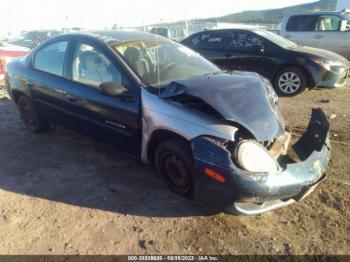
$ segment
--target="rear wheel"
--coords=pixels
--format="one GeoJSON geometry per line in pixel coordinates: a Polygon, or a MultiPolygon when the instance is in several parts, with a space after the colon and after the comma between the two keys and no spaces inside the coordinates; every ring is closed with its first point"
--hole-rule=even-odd
{"type": "Polygon", "coordinates": [[[41,133],[47,131],[49,127],[49,125],[45,120],[41,118],[34,106],[31,100],[25,96],[20,96],[17,103],[22,120],[29,131],[33,132],[34,133],[41,133]]]}
{"type": "Polygon", "coordinates": [[[155,164],[158,172],[164,179],[169,188],[174,192],[184,197],[191,199],[193,196],[193,164],[192,155],[188,145],[183,140],[179,139],[170,139],[161,143],[158,147],[156,151],[155,160],[155,164]]]}
{"type": "Polygon", "coordinates": [[[294,67],[290,67],[282,70],[278,73],[275,79],[274,83],[274,87],[278,95],[283,96],[294,96],[300,93],[305,89],[307,84],[307,80],[306,76],[304,72],[298,68],[294,67]]]}

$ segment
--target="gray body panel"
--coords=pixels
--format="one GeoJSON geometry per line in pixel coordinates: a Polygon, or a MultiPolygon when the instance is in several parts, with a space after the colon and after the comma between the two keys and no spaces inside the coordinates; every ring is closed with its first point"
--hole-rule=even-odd
{"type": "Polygon", "coordinates": [[[222,121],[209,116],[199,111],[193,110],[188,107],[178,104],[169,100],[163,99],[158,96],[151,93],[144,89],[141,90],[142,97],[142,142],[141,157],[142,161],[148,163],[148,146],[153,133],[159,130],[169,131],[179,135],[187,140],[190,140],[199,136],[212,136],[232,141],[234,141],[234,135],[238,129],[222,121]]]}

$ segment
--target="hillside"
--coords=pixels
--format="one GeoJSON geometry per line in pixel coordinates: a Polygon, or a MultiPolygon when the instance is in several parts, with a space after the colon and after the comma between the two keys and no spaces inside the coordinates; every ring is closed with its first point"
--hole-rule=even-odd
{"type": "Polygon", "coordinates": [[[222,17],[196,20],[197,21],[203,21],[208,22],[213,21],[229,23],[249,23],[270,24],[274,24],[279,23],[284,16],[289,13],[293,13],[315,11],[324,11],[335,10],[337,2],[337,0],[321,0],[312,3],[297,5],[293,6],[284,8],[277,9],[273,9],[254,11],[246,11],[234,14],[227,15],[222,17]]]}

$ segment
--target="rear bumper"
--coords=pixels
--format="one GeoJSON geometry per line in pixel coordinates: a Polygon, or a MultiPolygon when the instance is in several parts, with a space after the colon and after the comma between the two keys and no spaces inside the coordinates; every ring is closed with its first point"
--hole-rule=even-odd
{"type": "Polygon", "coordinates": [[[284,170],[274,174],[264,173],[254,173],[242,170],[235,165],[231,159],[230,153],[225,149],[205,138],[195,138],[192,142],[192,146],[194,157],[196,170],[195,199],[199,202],[205,205],[234,214],[243,215],[257,215],[300,201],[313,191],[325,178],[324,173],[329,161],[330,155],[330,148],[328,136],[329,124],[322,110],[318,109],[313,111],[313,115],[307,131],[293,147],[301,161],[297,162],[290,162],[286,163],[284,170]],[[208,167],[215,170],[225,178],[225,183],[222,184],[205,175],[203,170],[208,167]]]}

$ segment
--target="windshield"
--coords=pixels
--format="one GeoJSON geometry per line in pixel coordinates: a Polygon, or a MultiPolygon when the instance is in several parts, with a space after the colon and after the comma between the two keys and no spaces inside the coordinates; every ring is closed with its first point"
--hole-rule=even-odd
{"type": "Polygon", "coordinates": [[[341,14],[348,20],[348,23],[350,23],[350,13],[345,12],[341,14]]]}
{"type": "Polygon", "coordinates": [[[295,43],[289,40],[274,33],[268,31],[262,30],[259,30],[255,31],[255,33],[263,37],[277,45],[283,48],[294,48],[299,46],[295,43]]]}
{"type": "Polygon", "coordinates": [[[161,88],[165,87],[174,81],[183,80],[196,76],[214,73],[220,71],[219,68],[214,65],[210,62],[188,48],[169,40],[158,38],[148,40],[136,41],[112,45],[112,48],[120,54],[130,66],[141,78],[147,85],[157,88],[161,88]]]}

